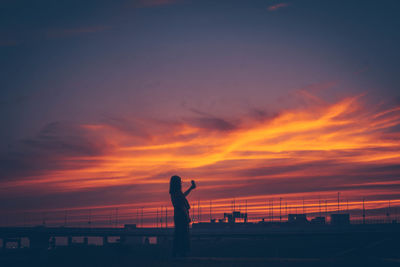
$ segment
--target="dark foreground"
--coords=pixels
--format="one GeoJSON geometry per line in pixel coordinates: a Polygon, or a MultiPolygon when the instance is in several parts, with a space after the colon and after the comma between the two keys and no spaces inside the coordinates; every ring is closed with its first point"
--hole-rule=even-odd
{"type": "Polygon", "coordinates": [[[138,255],[137,252],[105,249],[101,248],[95,248],[75,249],[69,248],[56,250],[34,255],[28,252],[8,253],[1,256],[0,266],[63,266],[67,267],[88,266],[152,266],[205,266],[209,267],[218,266],[244,266],[248,267],[253,266],[400,266],[400,258],[379,258],[364,256],[366,257],[347,257],[325,258],[267,258],[245,257],[201,257],[177,258],[179,259],[153,257],[152,255],[138,255]]]}
{"type": "Polygon", "coordinates": [[[138,229],[131,230],[123,229],[111,230],[117,231],[120,236],[126,235],[149,236],[159,235],[157,244],[119,242],[121,243],[108,243],[104,246],[97,246],[80,243],[73,243],[69,246],[53,246],[50,250],[47,243],[35,243],[38,234],[44,236],[44,240],[48,240],[48,235],[67,234],[74,236],[80,234],[86,236],[90,234],[97,236],[106,230],[92,229],[85,231],[78,229],[51,229],[44,228],[36,229],[4,229],[3,236],[14,237],[19,235],[24,236],[31,233],[33,244],[40,244],[44,246],[32,246],[32,248],[14,249],[0,249],[0,266],[63,266],[67,267],[88,266],[181,266],[244,266],[248,267],[255,266],[400,266],[400,229],[397,224],[393,225],[330,227],[331,226],[276,227],[253,229],[237,229],[197,230],[192,232],[192,249],[190,257],[184,259],[180,258],[176,259],[171,258],[171,251],[172,237],[169,231],[138,229]]]}
{"type": "Polygon", "coordinates": [[[157,245],[150,245],[122,246],[118,245],[105,247],[97,246],[83,246],[79,245],[68,247],[59,247],[49,250],[19,249],[14,250],[10,249],[0,252],[0,266],[63,266],[67,267],[86,266],[199,266],[211,267],[216,266],[351,266],[400,266],[400,249],[399,240],[388,236],[379,237],[372,234],[359,239],[332,236],[322,239],[310,237],[278,237],[269,239],[249,240],[197,240],[192,240],[192,255],[185,259],[181,258],[175,259],[170,257],[171,247],[169,242],[157,245]]]}
{"type": "Polygon", "coordinates": [[[385,259],[371,258],[333,258],[329,259],[325,258],[251,258],[236,257],[236,258],[191,257],[183,259],[160,259],[149,257],[150,258],[137,257],[133,254],[111,251],[107,251],[95,250],[69,251],[55,251],[39,257],[25,254],[21,255],[15,254],[4,257],[4,254],[0,263],[1,266],[63,266],[67,267],[90,266],[119,266],[166,266],[205,266],[209,267],[218,266],[243,266],[247,267],[256,266],[400,266],[400,260],[389,258],[385,259]]]}

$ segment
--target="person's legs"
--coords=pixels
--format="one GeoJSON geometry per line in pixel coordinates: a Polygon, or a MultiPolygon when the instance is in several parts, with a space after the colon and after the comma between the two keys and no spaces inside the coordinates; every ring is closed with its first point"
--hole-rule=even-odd
{"type": "Polygon", "coordinates": [[[185,257],[187,256],[189,251],[190,251],[190,246],[189,225],[185,216],[179,216],[179,213],[175,213],[174,219],[175,227],[174,233],[173,250],[173,256],[175,257],[179,256],[180,257],[185,257]]]}
{"type": "Polygon", "coordinates": [[[184,257],[186,257],[190,251],[191,247],[190,246],[190,240],[189,225],[190,224],[186,223],[183,228],[182,234],[182,238],[183,250],[184,257]]]}

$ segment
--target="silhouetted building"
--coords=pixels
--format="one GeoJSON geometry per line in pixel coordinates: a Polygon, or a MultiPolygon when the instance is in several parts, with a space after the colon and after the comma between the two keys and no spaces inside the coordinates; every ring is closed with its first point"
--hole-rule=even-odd
{"type": "Polygon", "coordinates": [[[224,213],[224,220],[227,219],[228,219],[228,223],[235,223],[236,221],[236,219],[244,219],[244,222],[247,223],[247,213],[242,213],[239,211],[234,211],[231,213],[224,213]]]}
{"type": "Polygon", "coordinates": [[[132,229],[136,229],[137,228],[136,224],[126,224],[125,223],[124,228],[128,230],[132,229]]]}
{"type": "Polygon", "coordinates": [[[289,214],[288,217],[288,223],[295,224],[306,224],[310,222],[307,219],[306,214],[289,214]]]}
{"type": "Polygon", "coordinates": [[[311,224],[324,224],[326,223],[325,218],[326,217],[316,217],[311,220],[311,224]]]}
{"type": "Polygon", "coordinates": [[[334,225],[346,225],[350,224],[350,214],[346,213],[342,213],[344,214],[331,214],[331,224],[334,225]]]}

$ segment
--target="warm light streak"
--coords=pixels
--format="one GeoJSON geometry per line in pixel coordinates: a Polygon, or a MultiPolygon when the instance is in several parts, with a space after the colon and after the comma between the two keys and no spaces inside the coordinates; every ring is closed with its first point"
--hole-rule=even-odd
{"type": "MultiPolygon", "coordinates": [[[[400,107],[383,110],[366,109],[361,103],[360,97],[352,97],[330,105],[326,104],[303,109],[282,111],[278,116],[263,120],[255,120],[250,117],[242,117],[234,129],[223,131],[198,127],[182,122],[176,123],[160,134],[158,129],[150,138],[141,138],[114,130],[110,125],[87,124],[80,126],[92,135],[99,136],[105,142],[106,152],[100,155],[69,157],[61,158],[70,168],[45,171],[36,176],[27,176],[1,182],[0,192],[36,192],[40,190],[50,190],[54,192],[72,192],[119,186],[142,186],[147,193],[153,193],[161,199],[154,198],[153,205],[159,205],[158,201],[168,206],[168,184],[169,176],[176,173],[181,174],[186,181],[194,177],[200,186],[198,192],[203,199],[212,199],[216,209],[226,208],[234,193],[238,198],[252,201],[251,212],[262,214],[266,200],[275,195],[289,199],[336,193],[336,186],[342,186],[341,190],[351,192],[350,208],[359,208],[361,196],[388,195],[397,195],[399,199],[393,199],[393,205],[397,205],[400,198],[399,189],[390,189],[390,186],[398,185],[399,171],[397,167],[400,163],[400,133],[391,128],[400,124],[400,107]],[[316,187],[315,191],[310,191],[311,184],[302,184],[297,181],[303,180],[309,183],[311,178],[316,187]],[[275,194],[262,193],[262,188],[268,189],[274,185],[275,194]],[[292,183],[298,184],[297,191],[293,188],[288,189],[292,183]],[[361,171],[375,166],[377,171],[361,171]],[[382,186],[378,189],[368,189],[367,186],[382,186]],[[275,184],[282,180],[284,184],[275,184]],[[157,185],[157,191],[151,187],[157,185]],[[386,179],[381,175],[389,175],[386,179]],[[339,179],[343,176],[348,180],[339,179]],[[369,178],[364,180],[363,175],[369,178]]],[[[382,200],[369,200],[369,207],[378,208],[382,200]]],[[[314,203],[305,205],[311,212],[319,212],[314,203]]],[[[142,199],[132,196],[132,201],[139,204],[142,199]]],[[[150,122],[146,131],[152,133],[152,126],[150,122]]],[[[295,204],[288,201],[289,207],[293,209],[295,204]]]]}

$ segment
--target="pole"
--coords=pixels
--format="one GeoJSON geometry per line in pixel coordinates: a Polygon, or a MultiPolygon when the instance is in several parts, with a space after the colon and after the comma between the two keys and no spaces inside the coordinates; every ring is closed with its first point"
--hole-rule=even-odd
{"type": "Polygon", "coordinates": [[[279,201],[279,219],[280,223],[282,219],[281,212],[281,204],[282,198],[280,198],[279,201]]]}
{"type": "Polygon", "coordinates": [[[247,200],[245,200],[245,215],[246,213],[245,218],[245,223],[249,222],[248,221],[248,215],[247,204],[247,200]]]}
{"type": "Polygon", "coordinates": [[[327,201],[326,199],[325,202],[325,207],[326,219],[328,215],[327,201]]]}
{"type": "Polygon", "coordinates": [[[137,210],[136,215],[136,223],[138,227],[140,226],[139,213],[139,208],[136,208],[136,212],[137,210]]]}
{"type": "Polygon", "coordinates": [[[194,202],[193,207],[192,218],[192,222],[194,222],[195,218],[195,208],[196,206],[194,202]]]}
{"type": "Polygon", "coordinates": [[[321,214],[321,200],[319,200],[319,216],[322,217],[321,214]]]}
{"type": "Polygon", "coordinates": [[[363,220],[363,224],[365,224],[365,205],[364,201],[365,203],[365,199],[363,196],[363,215],[362,213],[363,220]]]}
{"type": "Polygon", "coordinates": [[[200,202],[200,198],[198,201],[198,222],[202,221],[201,220],[201,213],[200,202]]]}
{"type": "Polygon", "coordinates": [[[268,213],[269,211],[269,219],[271,223],[272,221],[272,215],[271,208],[272,204],[271,206],[271,200],[269,200],[268,213]]]}
{"type": "Polygon", "coordinates": [[[288,210],[287,200],[285,203],[286,216],[288,220],[288,213],[289,215],[288,210]]]}
{"type": "Polygon", "coordinates": [[[164,227],[163,226],[163,206],[161,206],[160,209],[160,220],[159,218],[160,222],[160,228],[164,227]]]}
{"type": "Polygon", "coordinates": [[[273,200],[271,200],[271,221],[275,220],[274,219],[274,205],[273,207],[274,203],[273,205],[273,200]]]}
{"type": "Polygon", "coordinates": [[[118,208],[116,208],[116,227],[118,227],[118,208]]]}
{"type": "Polygon", "coordinates": [[[88,221],[89,227],[91,224],[91,208],[89,211],[89,216],[88,221]]]}
{"type": "Polygon", "coordinates": [[[210,215],[209,213],[210,217],[209,215],[210,219],[210,223],[212,220],[212,200],[210,200],[210,215]]]}

